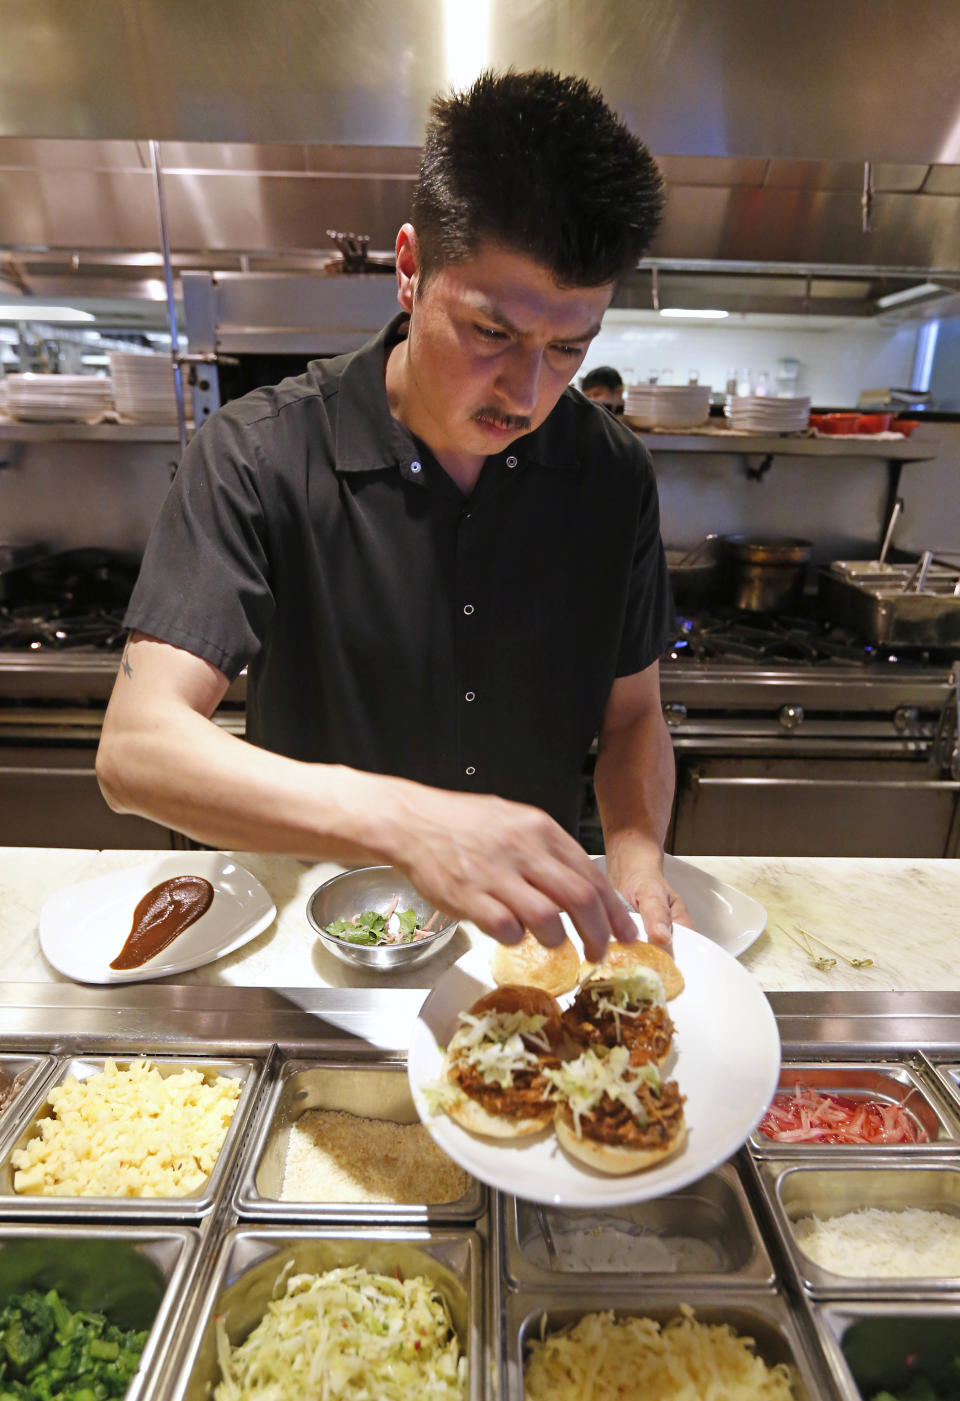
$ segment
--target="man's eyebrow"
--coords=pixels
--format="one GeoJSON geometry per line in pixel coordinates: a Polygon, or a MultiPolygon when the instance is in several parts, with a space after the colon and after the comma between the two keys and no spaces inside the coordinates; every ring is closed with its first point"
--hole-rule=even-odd
{"type": "MultiPolygon", "coordinates": [[[[480,301],[475,304],[476,312],[510,333],[522,338],[525,333],[518,327],[492,303],[480,301]]],[[[592,339],[601,331],[601,323],[599,322],[586,330],[569,336],[556,338],[566,343],[577,342],[592,339]]]]}

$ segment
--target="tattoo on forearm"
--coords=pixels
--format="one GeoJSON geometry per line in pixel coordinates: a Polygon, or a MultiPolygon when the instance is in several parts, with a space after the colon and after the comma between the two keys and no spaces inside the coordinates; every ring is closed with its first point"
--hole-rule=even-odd
{"type": "Polygon", "coordinates": [[[125,645],[121,660],[121,668],[124,674],[128,678],[132,678],[133,672],[128,657],[130,645],[129,639],[125,645]]]}

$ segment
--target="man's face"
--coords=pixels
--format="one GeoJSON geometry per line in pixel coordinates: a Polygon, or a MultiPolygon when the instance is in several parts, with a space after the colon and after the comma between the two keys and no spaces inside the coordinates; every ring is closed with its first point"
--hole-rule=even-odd
{"type": "Polygon", "coordinates": [[[624,397],[622,385],[615,390],[603,385],[597,385],[584,391],[585,397],[609,407],[615,414],[622,414],[624,410],[624,397]]]}
{"type": "MultiPolygon", "coordinates": [[[[559,288],[548,271],[530,257],[485,244],[476,255],[463,263],[445,266],[432,274],[419,295],[409,294],[411,321],[408,343],[409,395],[404,415],[407,425],[427,442],[434,452],[486,457],[543,423],[581,363],[613,295],[613,283],[591,288],[559,288]]],[[[399,301],[404,305],[403,279],[399,301]]]]}

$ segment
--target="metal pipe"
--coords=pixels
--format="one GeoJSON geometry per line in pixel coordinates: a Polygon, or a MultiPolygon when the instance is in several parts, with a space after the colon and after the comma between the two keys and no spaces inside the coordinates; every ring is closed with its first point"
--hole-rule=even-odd
{"type": "Polygon", "coordinates": [[[167,299],[168,320],[171,339],[171,356],[174,379],[179,433],[182,457],[188,444],[176,311],[167,224],[166,209],[159,141],[151,140],[149,144],[153,171],[167,299]]]}

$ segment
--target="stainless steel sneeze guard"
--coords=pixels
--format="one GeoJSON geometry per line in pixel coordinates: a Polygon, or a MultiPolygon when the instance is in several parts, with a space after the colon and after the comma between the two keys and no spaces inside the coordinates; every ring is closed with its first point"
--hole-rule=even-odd
{"type": "MultiPolygon", "coordinates": [[[[74,1238],[139,1250],[141,1236],[170,1264],[170,1240],[187,1242],[166,1281],[164,1334],[130,1394],[134,1401],[199,1401],[213,1375],[213,1314],[227,1306],[237,1335],[258,1319],[278,1271],[289,1260],[308,1270],[346,1262],[411,1269],[440,1280],[471,1362],[469,1401],[521,1401],[523,1348],[542,1326],[560,1327],[590,1311],[606,1309],[667,1320],[688,1302],[704,1322],[726,1322],[755,1339],[766,1362],[792,1361],[798,1370],[797,1401],[857,1401],[858,1394],[842,1352],[844,1336],[875,1316],[936,1321],[960,1329],[960,1280],[913,1282],[893,1300],[872,1280],[855,1293],[835,1277],[815,1279],[793,1246],[791,1222],[805,1204],[912,1202],[960,1213],[960,1006],[955,994],[770,994],[783,1042],[785,1076],[853,1076],[862,1091],[879,1087],[936,1131],[934,1142],[915,1148],[852,1149],[796,1148],[789,1157],[750,1146],[702,1180],[668,1198],[603,1214],[603,1230],[622,1224],[631,1251],[643,1237],[685,1235],[710,1247],[712,1268],[654,1272],[557,1269],[536,1245],[541,1228],[533,1207],[478,1185],[440,1217],[419,1206],[407,1218],[384,1207],[321,1206],[309,1225],[306,1207],[273,1200],[285,1127],[306,1106],[349,1107],[400,1119],[408,1112],[405,1061],[409,1030],[426,991],[288,990],[157,984],[103,988],[13,985],[0,989],[0,1054],[37,1064],[36,1077],[0,1120],[0,1175],[12,1146],[34,1123],[49,1087],[73,1067],[143,1054],[169,1063],[249,1065],[236,1131],[204,1209],[187,1203],[189,1227],[169,1225],[150,1199],[125,1204],[128,1215],[94,1199],[17,1198],[0,1189],[0,1295],[11,1242],[52,1242],[82,1265],[84,1250],[69,1251],[74,1238]]],[[[553,1238],[576,1223],[574,1212],[544,1212],[553,1238]]],[[[588,1230],[599,1214],[583,1213],[588,1230]]]]}

